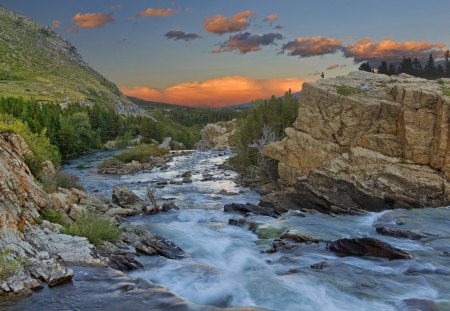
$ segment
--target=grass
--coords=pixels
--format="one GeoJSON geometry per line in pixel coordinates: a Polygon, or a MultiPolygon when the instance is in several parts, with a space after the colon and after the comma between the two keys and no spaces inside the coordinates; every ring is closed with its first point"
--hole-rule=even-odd
{"type": "Polygon", "coordinates": [[[340,86],[338,87],[337,88],[337,93],[342,96],[349,96],[361,93],[361,91],[359,88],[348,86],[340,86]]]}
{"type": "Polygon", "coordinates": [[[52,207],[44,209],[39,218],[40,221],[45,220],[56,224],[65,225],[64,220],[64,215],[63,211],[53,207],[52,207]]]}
{"type": "Polygon", "coordinates": [[[55,175],[47,176],[42,177],[40,181],[44,190],[48,193],[54,193],[60,188],[70,189],[75,188],[79,190],[83,190],[83,186],[81,185],[77,176],[66,173],[65,172],[57,171],[55,175]]]}
{"type": "Polygon", "coordinates": [[[15,256],[11,251],[7,250],[4,250],[0,251],[0,280],[3,281],[7,279],[9,277],[13,275],[18,273],[21,269],[29,263],[27,259],[15,256]]]}
{"type": "Polygon", "coordinates": [[[109,241],[117,239],[121,235],[121,230],[116,226],[113,223],[110,219],[102,217],[92,212],[86,212],[72,224],[63,230],[62,233],[74,236],[86,237],[92,244],[96,246],[100,245],[102,241],[109,241]]]}
{"type": "Polygon", "coordinates": [[[444,87],[446,86],[442,87],[442,91],[445,96],[450,96],[450,87],[444,87]]]}
{"type": "Polygon", "coordinates": [[[110,167],[119,167],[123,165],[125,163],[115,158],[111,158],[106,160],[105,160],[98,165],[98,168],[101,169],[107,168],[110,167]]]}
{"type": "Polygon", "coordinates": [[[115,156],[115,159],[125,163],[129,163],[133,161],[137,161],[141,163],[147,162],[151,157],[156,156],[162,156],[169,153],[169,150],[164,148],[160,148],[154,145],[140,145],[128,150],[126,150],[119,154],[115,156]]]}
{"type": "Polygon", "coordinates": [[[1,70],[0,71],[0,81],[19,81],[24,80],[24,78],[16,74],[11,73],[7,71],[1,70]]]}

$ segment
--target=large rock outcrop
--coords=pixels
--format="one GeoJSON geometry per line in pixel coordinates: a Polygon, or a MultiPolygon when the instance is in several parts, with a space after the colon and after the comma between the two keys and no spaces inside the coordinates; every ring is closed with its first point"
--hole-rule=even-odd
{"type": "Polygon", "coordinates": [[[29,224],[34,222],[39,215],[40,210],[51,205],[51,198],[43,191],[35,180],[24,161],[24,157],[31,152],[21,136],[8,132],[4,132],[0,134],[0,237],[4,237],[11,234],[20,234],[23,229],[29,224]]]}
{"type": "Polygon", "coordinates": [[[363,72],[353,72],[346,76],[321,80],[303,85],[298,116],[292,127],[285,129],[287,136],[282,141],[269,144],[263,151],[265,156],[279,161],[280,182],[291,189],[295,188],[301,205],[320,205],[321,210],[337,207],[378,211],[386,208],[443,206],[450,204],[450,160],[449,156],[450,140],[450,97],[444,95],[442,82],[450,84],[449,80],[431,81],[404,75],[391,77],[363,72]]]}
{"type": "Polygon", "coordinates": [[[226,150],[231,148],[230,138],[235,131],[236,123],[235,119],[230,121],[227,121],[215,123],[207,124],[201,131],[201,140],[196,144],[196,148],[199,150],[213,149],[218,150],[226,150]]]}

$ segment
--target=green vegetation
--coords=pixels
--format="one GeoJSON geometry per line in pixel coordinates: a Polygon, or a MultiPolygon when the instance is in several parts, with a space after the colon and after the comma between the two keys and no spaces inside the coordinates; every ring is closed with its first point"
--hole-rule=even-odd
{"type": "Polygon", "coordinates": [[[117,239],[121,235],[121,230],[116,226],[113,223],[110,219],[102,217],[92,212],[86,212],[72,224],[63,230],[62,233],[70,235],[77,236],[86,237],[92,244],[96,246],[100,245],[102,241],[109,241],[117,239]]]}
{"type": "Polygon", "coordinates": [[[279,237],[283,234],[285,230],[284,228],[268,226],[266,225],[261,225],[256,228],[254,232],[257,234],[260,239],[274,239],[279,237]]]}
{"type": "Polygon", "coordinates": [[[0,252],[0,281],[4,281],[9,277],[13,275],[18,273],[22,268],[28,264],[28,260],[25,259],[17,256],[12,253],[11,251],[7,250],[3,250],[1,251],[0,252]]]}
{"type": "Polygon", "coordinates": [[[21,136],[27,144],[32,154],[27,154],[25,159],[27,164],[34,175],[38,176],[42,168],[42,163],[46,160],[50,160],[53,164],[58,165],[60,162],[60,155],[56,147],[52,145],[49,139],[46,135],[47,133],[45,128],[34,134],[30,129],[27,124],[10,116],[0,114],[0,132],[13,132],[21,136]]]}
{"type": "Polygon", "coordinates": [[[338,87],[337,88],[337,93],[342,96],[349,96],[361,93],[361,90],[355,87],[347,86],[340,86],[338,87]]]}
{"type": "Polygon", "coordinates": [[[0,26],[1,30],[0,51],[0,92],[3,96],[22,97],[29,99],[33,98],[40,102],[62,102],[66,103],[88,101],[110,107],[119,101],[125,105],[132,104],[126,97],[122,95],[116,86],[94,70],[88,67],[77,52],[76,48],[49,28],[35,23],[30,19],[24,17],[0,7],[0,26]]]}
{"type": "Polygon", "coordinates": [[[444,95],[449,96],[450,96],[450,87],[442,87],[442,91],[444,95]]]}
{"type": "Polygon", "coordinates": [[[57,171],[54,175],[50,176],[44,176],[40,178],[40,181],[44,190],[48,193],[54,193],[60,188],[70,189],[75,188],[83,191],[83,187],[80,183],[78,177],[61,171],[57,171]]]}
{"type": "Polygon", "coordinates": [[[45,220],[56,224],[65,225],[64,220],[64,215],[63,211],[53,207],[49,207],[49,208],[44,209],[40,216],[40,221],[45,220]]]}
{"type": "Polygon", "coordinates": [[[291,126],[296,119],[298,114],[298,99],[293,96],[290,92],[287,92],[283,98],[277,98],[273,96],[270,100],[258,101],[247,111],[241,114],[237,120],[237,130],[232,138],[232,142],[236,149],[236,155],[229,160],[229,164],[231,165],[240,173],[247,176],[255,174],[255,169],[262,163],[258,163],[260,158],[258,147],[256,141],[260,139],[267,134],[275,140],[285,137],[284,128],[291,126]],[[269,133],[264,134],[265,128],[269,133]]]}
{"type": "MultiPolygon", "coordinates": [[[[169,150],[162,148],[160,148],[154,145],[141,145],[131,148],[133,149],[123,151],[123,152],[115,156],[115,159],[121,162],[128,163],[135,161],[142,163],[148,162],[149,158],[155,156],[162,156],[169,153],[169,150]]],[[[111,161],[108,162],[111,164],[111,161]]]]}

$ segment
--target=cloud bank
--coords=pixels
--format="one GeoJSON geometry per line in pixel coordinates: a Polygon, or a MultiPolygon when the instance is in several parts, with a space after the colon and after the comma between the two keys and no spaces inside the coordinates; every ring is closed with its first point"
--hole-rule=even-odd
{"type": "Polygon", "coordinates": [[[274,95],[283,95],[289,88],[294,92],[301,90],[302,80],[297,78],[271,79],[268,80],[258,79],[242,76],[226,76],[203,81],[183,82],[164,89],[159,89],[148,87],[140,87],[122,88],[121,91],[128,96],[131,96],[151,101],[156,101],[196,107],[222,107],[251,101],[260,98],[264,99],[274,95]]]}

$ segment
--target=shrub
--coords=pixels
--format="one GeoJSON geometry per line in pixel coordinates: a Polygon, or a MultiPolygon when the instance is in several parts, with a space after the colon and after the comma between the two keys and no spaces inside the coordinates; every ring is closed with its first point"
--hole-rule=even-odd
{"type": "Polygon", "coordinates": [[[68,189],[75,188],[83,191],[83,186],[81,185],[77,176],[61,171],[57,171],[54,175],[45,176],[40,179],[43,188],[47,193],[51,193],[56,192],[58,188],[63,188],[68,189]]]}
{"type": "Polygon", "coordinates": [[[16,74],[11,73],[7,71],[1,70],[0,71],[0,81],[5,81],[24,80],[24,78],[16,74]]]}
{"type": "Polygon", "coordinates": [[[18,273],[21,269],[23,267],[28,264],[28,260],[14,255],[11,251],[7,250],[4,250],[0,251],[0,280],[5,280],[9,277],[13,275],[18,273]]]}
{"type": "Polygon", "coordinates": [[[49,160],[56,166],[60,164],[60,155],[58,149],[53,145],[51,143],[49,139],[46,135],[46,129],[44,129],[39,133],[33,133],[30,129],[27,124],[10,116],[0,114],[0,132],[13,132],[21,136],[27,144],[32,154],[26,157],[26,162],[34,176],[38,176],[42,168],[42,163],[47,160],[49,160]]]}
{"type": "Polygon", "coordinates": [[[127,163],[134,161],[139,161],[137,162],[143,163],[147,162],[152,156],[163,156],[170,151],[164,148],[160,148],[154,145],[140,145],[128,150],[126,150],[119,154],[115,156],[115,159],[127,163]]]}
{"type": "Polygon", "coordinates": [[[56,208],[52,207],[50,208],[48,208],[44,209],[39,218],[40,221],[45,220],[46,220],[52,223],[63,225],[65,224],[64,221],[64,215],[62,211],[56,208]]]}
{"type": "Polygon", "coordinates": [[[97,246],[103,241],[109,241],[117,239],[121,235],[121,230],[116,226],[113,223],[110,219],[102,217],[92,212],[86,212],[72,224],[68,227],[63,230],[63,233],[66,234],[76,236],[86,237],[93,245],[97,246]]]}
{"type": "Polygon", "coordinates": [[[340,95],[345,96],[349,96],[361,93],[361,91],[359,88],[348,86],[341,86],[337,87],[337,93],[340,95]]]}
{"type": "Polygon", "coordinates": [[[116,167],[120,166],[124,164],[123,162],[115,158],[112,158],[105,160],[98,165],[97,167],[100,169],[102,169],[112,167],[116,167]]]}

